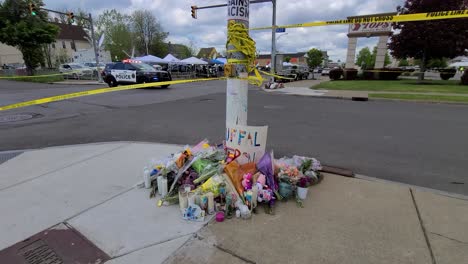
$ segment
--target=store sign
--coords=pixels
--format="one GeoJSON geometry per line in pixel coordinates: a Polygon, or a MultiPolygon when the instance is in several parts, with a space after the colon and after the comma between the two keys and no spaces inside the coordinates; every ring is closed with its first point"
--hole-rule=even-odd
{"type": "Polygon", "coordinates": [[[232,150],[240,150],[240,155],[236,160],[241,164],[252,162],[257,162],[264,155],[266,147],[268,126],[249,126],[229,125],[228,123],[226,130],[226,146],[232,150]]]}
{"type": "Polygon", "coordinates": [[[128,70],[111,70],[111,74],[116,80],[118,82],[122,81],[123,82],[132,82],[136,83],[136,71],[128,70]]]}
{"type": "Polygon", "coordinates": [[[228,0],[228,5],[227,3],[228,9],[228,20],[243,20],[248,21],[249,19],[249,4],[250,0],[228,0]]]}
{"type": "Polygon", "coordinates": [[[388,22],[375,22],[371,23],[362,23],[350,24],[349,27],[349,34],[366,34],[366,33],[370,34],[374,34],[379,33],[379,34],[386,33],[390,33],[392,29],[392,24],[388,22]]]}

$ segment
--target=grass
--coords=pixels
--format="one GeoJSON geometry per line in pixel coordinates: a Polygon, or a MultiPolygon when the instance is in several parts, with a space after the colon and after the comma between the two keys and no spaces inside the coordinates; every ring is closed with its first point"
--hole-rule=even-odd
{"type": "Polygon", "coordinates": [[[353,81],[337,80],[339,81],[330,81],[321,83],[312,87],[314,89],[343,90],[371,91],[396,92],[428,92],[447,93],[468,94],[468,86],[461,86],[458,81],[448,80],[450,81],[436,80],[426,80],[423,84],[419,84],[417,80],[407,80],[385,81],[369,81],[365,80],[353,81]]]}
{"type": "Polygon", "coordinates": [[[369,97],[370,98],[392,99],[401,100],[422,101],[439,102],[451,102],[464,103],[468,103],[468,96],[453,96],[441,95],[419,94],[400,94],[394,93],[390,94],[380,93],[371,93],[370,92],[369,97]]]}
{"type": "Polygon", "coordinates": [[[62,75],[55,75],[53,76],[47,76],[41,77],[37,76],[29,77],[24,77],[6,78],[2,78],[2,80],[10,80],[17,81],[28,82],[43,83],[56,82],[63,81],[64,79],[62,75]]]}

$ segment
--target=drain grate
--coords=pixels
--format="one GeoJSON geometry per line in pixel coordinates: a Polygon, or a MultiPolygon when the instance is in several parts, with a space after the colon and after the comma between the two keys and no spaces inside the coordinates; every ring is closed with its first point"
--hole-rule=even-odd
{"type": "Polygon", "coordinates": [[[48,246],[43,240],[37,240],[23,248],[19,250],[19,254],[26,260],[28,264],[64,264],[63,259],[58,256],[55,251],[48,246]]]}
{"type": "Polygon", "coordinates": [[[0,263],[11,264],[66,264],[70,263],[77,264],[100,264],[110,259],[110,257],[85,238],[77,231],[64,224],[60,224],[52,228],[41,232],[27,239],[0,251],[0,263]]]}
{"type": "Polygon", "coordinates": [[[22,121],[28,120],[37,117],[41,116],[40,114],[28,113],[21,113],[19,114],[1,115],[0,116],[0,123],[6,123],[22,121]]]}

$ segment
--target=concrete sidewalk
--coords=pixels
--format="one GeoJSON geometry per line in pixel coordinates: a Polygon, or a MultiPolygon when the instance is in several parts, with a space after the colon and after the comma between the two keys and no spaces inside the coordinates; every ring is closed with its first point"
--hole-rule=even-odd
{"type": "Polygon", "coordinates": [[[180,150],[181,146],[173,145],[120,142],[59,147],[28,151],[16,156],[8,153],[10,159],[0,165],[0,212],[0,264],[2,252],[16,243],[61,223],[74,229],[110,257],[105,263],[231,263],[465,263],[468,256],[468,200],[441,195],[430,191],[398,184],[337,176],[326,174],[323,183],[311,188],[304,208],[298,208],[294,202],[278,202],[275,215],[266,215],[261,210],[249,220],[230,219],[222,223],[208,222],[195,223],[182,221],[177,205],[157,208],[155,199],[148,199],[149,190],[133,188],[140,181],[142,168],[152,158],[159,158],[180,150]]]}

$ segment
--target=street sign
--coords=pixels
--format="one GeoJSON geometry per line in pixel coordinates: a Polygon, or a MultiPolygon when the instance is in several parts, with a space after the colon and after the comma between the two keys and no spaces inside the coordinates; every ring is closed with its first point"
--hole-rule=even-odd
{"type": "Polygon", "coordinates": [[[286,28],[276,28],[276,33],[282,33],[286,32],[286,28]]]}

